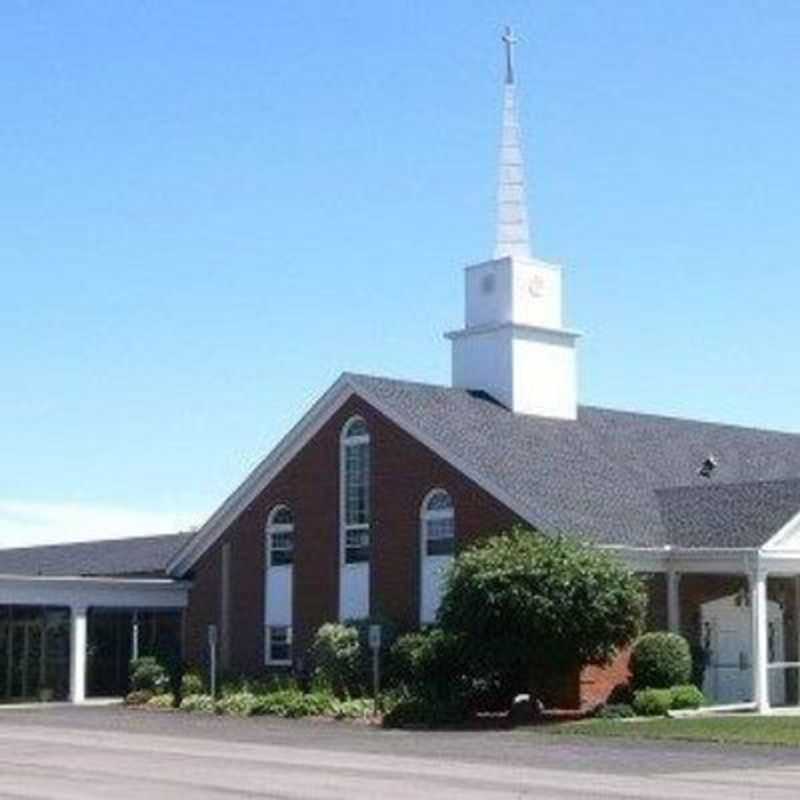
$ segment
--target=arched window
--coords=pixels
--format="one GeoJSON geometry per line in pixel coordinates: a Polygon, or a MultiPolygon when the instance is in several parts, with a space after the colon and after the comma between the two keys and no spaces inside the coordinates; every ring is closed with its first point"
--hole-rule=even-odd
{"type": "Polygon", "coordinates": [[[453,501],[449,494],[444,489],[436,489],[429,493],[422,505],[422,513],[424,556],[444,556],[453,555],[455,548],[455,515],[453,501]]]}
{"type": "Polygon", "coordinates": [[[353,417],[344,426],[341,439],[343,480],[342,485],[342,513],[345,563],[355,563],[368,561],[370,553],[370,435],[365,421],[360,417],[353,417]]]}
{"type": "Polygon", "coordinates": [[[266,537],[266,607],[265,630],[266,664],[274,666],[283,666],[290,665],[292,661],[292,591],[294,551],[294,518],[291,509],[285,505],[277,505],[269,513],[265,529],[266,537]]]}
{"type": "Polygon", "coordinates": [[[269,515],[266,528],[267,540],[268,567],[274,567],[292,564],[294,559],[294,519],[290,507],[283,505],[279,505],[272,509],[269,515]]]}

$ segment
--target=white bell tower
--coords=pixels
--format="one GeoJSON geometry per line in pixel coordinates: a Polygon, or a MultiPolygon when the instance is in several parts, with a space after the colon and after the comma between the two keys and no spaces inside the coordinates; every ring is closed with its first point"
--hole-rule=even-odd
{"type": "Polygon", "coordinates": [[[485,391],[514,412],[565,419],[577,418],[577,379],[576,344],[579,334],[563,327],[562,272],[561,267],[531,257],[520,130],[516,99],[516,86],[513,65],[513,48],[516,40],[508,27],[503,38],[506,49],[506,72],[498,200],[497,237],[493,260],[467,267],[465,271],[465,328],[445,335],[452,341],[452,382],[455,387],[485,391]]]}

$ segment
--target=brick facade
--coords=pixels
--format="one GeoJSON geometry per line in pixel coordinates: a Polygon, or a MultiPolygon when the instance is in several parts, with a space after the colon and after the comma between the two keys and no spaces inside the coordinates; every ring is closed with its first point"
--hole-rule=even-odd
{"type": "Polygon", "coordinates": [[[317,627],[338,617],[339,568],[339,445],[341,428],[356,413],[366,420],[371,436],[373,546],[370,567],[371,611],[409,629],[415,627],[419,618],[420,506],[426,494],[434,487],[443,487],[453,496],[458,546],[463,546],[482,534],[497,532],[521,521],[513,512],[358,397],[351,397],[236,520],[220,540],[198,562],[191,574],[193,584],[186,616],[185,655],[190,664],[205,662],[207,625],[221,623],[221,547],[230,541],[231,594],[230,599],[230,672],[255,674],[264,670],[264,620],[265,524],[269,511],[280,502],[290,506],[295,516],[294,594],[293,600],[295,653],[302,658],[317,627]]]}
{"type": "MultiPolygon", "coordinates": [[[[295,535],[293,623],[295,657],[301,662],[316,630],[324,622],[338,619],[339,585],[339,482],[340,432],[348,419],[357,414],[364,418],[370,430],[372,469],[372,556],[370,564],[370,613],[397,623],[401,629],[415,629],[419,618],[420,506],[426,494],[434,487],[444,487],[453,497],[458,546],[522,522],[512,511],[357,396],[351,397],[230,526],[222,538],[197,562],[190,575],[193,582],[184,627],[184,652],[188,663],[201,664],[206,660],[207,625],[222,625],[222,547],[229,543],[230,577],[228,649],[225,670],[237,674],[260,674],[265,668],[265,540],[264,527],[271,508],[286,503],[295,515],[295,535]]],[[[606,667],[588,667],[574,675],[555,677],[548,692],[550,699],[563,707],[589,707],[605,700],[617,685],[627,682],[629,653],[627,649],[606,667]]],[[[681,584],[681,630],[693,643],[700,643],[699,610],[701,603],[737,592],[745,579],[735,576],[684,575],[681,584]]],[[[649,596],[647,629],[664,630],[667,626],[666,580],[664,574],[643,575],[649,596]]],[[[770,581],[770,596],[795,609],[793,582],[770,581]]],[[[797,658],[796,620],[789,614],[786,634],[787,658],[797,658]]]]}

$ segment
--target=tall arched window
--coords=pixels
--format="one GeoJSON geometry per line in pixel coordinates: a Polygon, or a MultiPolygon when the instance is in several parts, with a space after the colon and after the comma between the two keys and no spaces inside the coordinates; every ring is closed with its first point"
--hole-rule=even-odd
{"type": "Polygon", "coordinates": [[[295,523],[293,513],[287,505],[277,505],[269,514],[265,530],[266,537],[265,614],[265,660],[267,664],[284,666],[292,663],[293,572],[295,523]]]}
{"type": "Polygon", "coordinates": [[[342,510],[344,547],[344,563],[349,564],[369,561],[370,552],[370,433],[363,418],[355,417],[348,421],[342,432],[343,506],[342,510]]]}
{"type": "Polygon", "coordinates": [[[437,489],[429,493],[423,504],[422,512],[424,547],[425,556],[448,556],[454,554],[455,544],[455,521],[454,506],[450,496],[444,489],[437,489]]]}
{"type": "Polygon", "coordinates": [[[454,556],[455,548],[455,511],[452,499],[448,492],[443,489],[433,489],[423,500],[420,511],[420,622],[424,625],[435,622],[440,605],[446,571],[454,556]]]}
{"type": "Polygon", "coordinates": [[[268,566],[278,566],[292,564],[294,559],[294,518],[290,509],[284,505],[275,507],[270,513],[266,527],[267,539],[268,566]]]}

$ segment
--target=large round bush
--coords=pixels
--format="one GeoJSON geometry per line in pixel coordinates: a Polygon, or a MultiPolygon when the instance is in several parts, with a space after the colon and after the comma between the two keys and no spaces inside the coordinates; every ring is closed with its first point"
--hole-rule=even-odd
{"type": "Polygon", "coordinates": [[[440,625],[445,632],[461,637],[468,662],[481,675],[501,680],[508,696],[542,686],[554,676],[565,675],[587,664],[603,664],[639,634],[647,601],[640,580],[612,555],[572,538],[547,536],[517,527],[509,533],[489,538],[459,554],[449,573],[440,610],[440,625]]]}
{"type": "Polygon", "coordinates": [[[679,635],[665,632],[652,632],[641,636],[636,642],[633,648],[630,665],[633,686],[637,689],[650,688],[668,688],[689,683],[692,672],[692,661],[690,647],[686,639],[679,635]]]}

